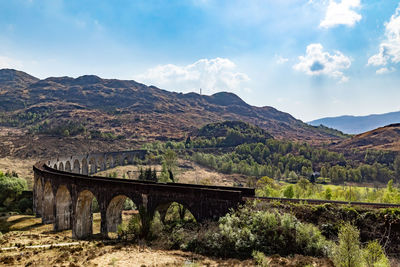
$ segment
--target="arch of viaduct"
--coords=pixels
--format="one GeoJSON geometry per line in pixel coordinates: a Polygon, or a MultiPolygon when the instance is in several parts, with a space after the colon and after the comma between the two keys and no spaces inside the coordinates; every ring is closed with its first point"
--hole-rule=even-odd
{"type": "MultiPolygon", "coordinates": [[[[78,239],[88,238],[92,233],[92,202],[95,197],[99,205],[101,217],[101,234],[106,237],[109,232],[115,232],[122,219],[122,211],[125,200],[129,198],[133,201],[138,209],[146,211],[140,215],[151,219],[157,210],[163,218],[172,202],[177,202],[185,206],[193,215],[197,221],[214,220],[224,215],[232,208],[243,202],[243,198],[255,196],[254,189],[235,187],[209,186],[175,183],[166,183],[102,177],[92,175],[97,172],[122,165],[131,165],[136,163],[138,159],[144,159],[147,153],[144,149],[129,151],[98,153],[55,158],[44,162],[39,162],[34,165],[34,186],[33,190],[34,210],[37,216],[42,217],[42,223],[52,223],[55,231],[72,229],[72,237],[78,239]]],[[[146,220],[142,218],[142,224],[146,224],[146,220]]]]}

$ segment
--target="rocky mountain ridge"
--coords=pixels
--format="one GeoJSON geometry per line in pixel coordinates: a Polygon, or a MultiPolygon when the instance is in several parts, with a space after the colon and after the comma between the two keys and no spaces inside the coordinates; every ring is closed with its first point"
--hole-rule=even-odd
{"type": "MultiPolygon", "coordinates": [[[[53,128],[59,128],[71,122],[82,126],[83,131],[78,131],[73,137],[89,138],[95,136],[87,134],[95,131],[121,137],[124,141],[141,139],[154,140],[182,139],[190,132],[208,123],[229,120],[240,120],[259,126],[277,138],[303,141],[328,143],[334,140],[339,140],[344,137],[338,132],[311,126],[306,124],[287,113],[279,111],[272,107],[256,107],[248,104],[235,94],[226,92],[220,92],[210,96],[193,93],[186,94],[167,91],[151,86],[128,80],[104,79],[94,75],[87,75],[76,78],[66,77],[52,77],[41,80],[20,71],[5,69],[0,71],[0,126],[7,127],[16,127],[39,136],[57,133],[53,128]]],[[[74,135],[69,130],[68,135],[74,135]]]]}

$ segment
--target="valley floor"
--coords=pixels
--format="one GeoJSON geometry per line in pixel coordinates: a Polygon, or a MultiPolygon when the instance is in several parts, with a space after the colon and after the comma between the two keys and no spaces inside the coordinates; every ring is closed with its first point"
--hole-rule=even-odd
{"type": "MultiPolygon", "coordinates": [[[[255,266],[254,260],[222,259],[212,258],[193,253],[176,250],[167,250],[156,244],[140,245],[128,243],[119,243],[108,240],[102,241],[95,236],[93,240],[87,241],[79,241],[79,244],[71,246],[57,247],[56,244],[64,244],[77,241],[70,239],[71,231],[58,232],[56,233],[52,232],[52,225],[45,225],[41,224],[41,219],[26,215],[13,215],[0,218],[0,227],[3,232],[9,231],[3,235],[1,242],[0,265],[9,266],[255,266]],[[28,247],[34,245],[46,245],[53,244],[53,247],[43,248],[37,248],[33,249],[28,247]],[[14,247],[11,251],[2,249],[14,247]]],[[[271,266],[304,266],[309,264],[312,266],[333,266],[329,259],[312,258],[299,255],[289,258],[282,258],[277,255],[268,258],[271,266]]],[[[98,232],[98,217],[95,213],[94,232],[98,232]]]]}

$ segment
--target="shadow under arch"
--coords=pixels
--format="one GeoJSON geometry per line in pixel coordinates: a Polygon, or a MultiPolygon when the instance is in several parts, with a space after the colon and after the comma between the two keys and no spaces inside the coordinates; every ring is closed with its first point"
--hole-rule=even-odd
{"type": "Polygon", "coordinates": [[[131,159],[130,158],[129,155],[125,154],[122,156],[122,163],[121,165],[129,165],[133,162],[129,160],[131,159]]]}
{"type": "Polygon", "coordinates": [[[87,190],[82,190],[78,195],[78,196],[75,208],[75,218],[74,225],[72,233],[72,237],[76,239],[83,239],[88,237],[93,234],[93,212],[94,208],[93,206],[95,195],[91,191],[87,190]]]}
{"type": "MultiPolygon", "coordinates": [[[[133,206],[128,208],[132,210],[137,210],[137,209],[139,203],[135,203],[132,199],[126,196],[126,195],[121,194],[112,198],[107,207],[106,216],[107,231],[108,233],[117,232],[118,224],[119,226],[122,222],[122,211],[123,211],[125,207],[124,207],[127,203],[129,201],[133,203],[133,206]]],[[[134,213],[138,214],[138,211],[134,213]]]]}
{"type": "Polygon", "coordinates": [[[82,160],[81,174],[86,175],[88,175],[88,170],[89,172],[88,167],[88,163],[86,159],[84,157],[82,160]]]}
{"type": "Polygon", "coordinates": [[[63,162],[60,162],[58,170],[59,169],[60,171],[64,171],[64,166],[63,162]]]}
{"type": "Polygon", "coordinates": [[[88,171],[90,175],[95,173],[97,172],[97,168],[96,159],[97,158],[91,157],[88,162],[88,171]]]}
{"type": "Polygon", "coordinates": [[[105,158],[103,156],[99,156],[97,159],[96,170],[96,172],[104,171],[106,169],[106,165],[105,158]]]}
{"type": "Polygon", "coordinates": [[[160,205],[157,207],[155,211],[159,213],[160,217],[160,219],[164,224],[168,221],[197,221],[197,219],[188,207],[188,206],[181,202],[179,202],[172,201],[160,205]]]}
{"type": "Polygon", "coordinates": [[[54,164],[53,168],[56,170],[58,169],[57,166],[57,164],[54,164]]]}
{"type": "Polygon", "coordinates": [[[75,173],[80,174],[81,170],[81,168],[80,163],[78,159],[75,159],[74,163],[73,164],[73,170],[71,170],[75,173]]]}
{"type": "Polygon", "coordinates": [[[72,205],[71,196],[69,191],[65,185],[61,185],[58,189],[56,195],[56,216],[55,221],[54,230],[66,230],[71,228],[71,211],[72,205]]]}
{"type": "Polygon", "coordinates": [[[70,161],[66,161],[65,166],[65,171],[67,172],[71,172],[72,171],[71,166],[71,165],[70,161]]]}
{"type": "Polygon", "coordinates": [[[114,159],[112,155],[108,155],[106,158],[106,164],[105,168],[108,169],[113,168],[114,166],[114,159]]]}
{"type": "Polygon", "coordinates": [[[54,221],[54,204],[55,206],[54,196],[51,183],[48,180],[45,184],[43,192],[42,213],[42,221],[44,224],[53,223],[54,221]]]}
{"type": "Polygon", "coordinates": [[[122,166],[124,164],[120,163],[122,162],[122,155],[118,153],[118,154],[114,156],[114,167],[118,166],[122,166]]]}

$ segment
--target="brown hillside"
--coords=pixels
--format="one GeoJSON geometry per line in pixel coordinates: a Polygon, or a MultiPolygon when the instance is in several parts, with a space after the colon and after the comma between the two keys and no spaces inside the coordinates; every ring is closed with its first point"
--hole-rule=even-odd
{"type": "MultiPolygon", "coordinates": [[[[146,139],[151,140],[182,139],[189,132],[207,123],[228,120],[240,120],[254,124],[264,129],[276,138],[314,142],[328,142],[344,138],[339,133],[307,125],[288,114],[270,107],[257,107],[249,105],[236,95],[231,93],[221,92],[210,96],[193,93],[186,94],[171,92],[154,87],[127,80],[103,79],[93,75],[87,75],[76,78],[66,77],[53,77],[42,80],[37,79],[23,72],[5,69],[0,71],[0,126],[18,128],[24,133],[33,132],[40,142],[44,136],[39,134],[41,129],[47,127],[57,127],[73,122],[84,126],[86,132],[97,131],[104,133],[111,133],[122,138],[113,141],[113,143],[123,142],[116,147],[146,139]]],[[[20,135],[20,140],[13,143],[14,151],[24,154],[26,149],[19,149],[29,138],[20,135]]],[[[88,134],[71,135],[80,140],[87,138],[88,134]]],[[[3,148],[2,154],[13,153],[3,148]]]]}
{"type": "Polygon", "coordinates": [[[335,147],[340,149],[357,148],[365,150],[366,149],[388,150],[395,151],[400,151],[400,124],[392,124],[387,126],[378,128],[374,130],[363,133],[355,136],[349,139],[343,141],[336,145],[335,147]]]}

